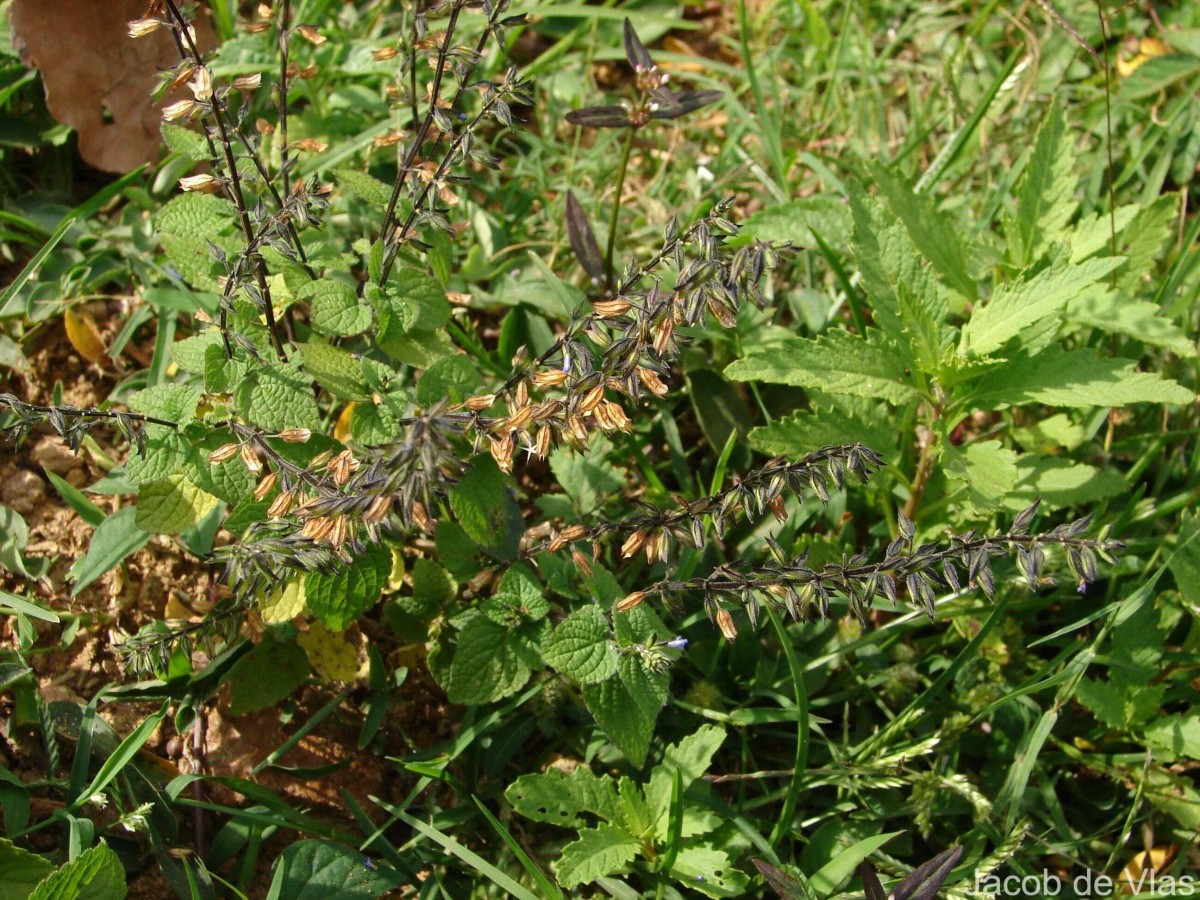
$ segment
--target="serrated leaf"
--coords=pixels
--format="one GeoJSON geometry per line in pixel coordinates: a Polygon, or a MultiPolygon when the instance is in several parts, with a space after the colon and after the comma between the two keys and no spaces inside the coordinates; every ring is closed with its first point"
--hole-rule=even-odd
{"type": "Polygon", "coordinates": [[[310,665],[304,650],[296,643],[265,639],[255,646],[232,666],[227,679],[231,689],[231,712],[236,716],[261,710],[287,698],[307,679],[310,673],[310,665]]]}
{"type": "Polygon", "coordinates": [[[351,563],[332,572],[310,572],[305,581],[305,597],[308,610],[334,631],[342,631],[377,602],[386,584],[391,568],[391,555],[385,546],[375,544],[368,546],[365,552],[351,563]]]}
{"type": "Polygon", "coordinates": [[[1056,315],[1099,280],[1120,266],[1124,258],[1089,259],[1077,265],[1044,270],[1030,279],[1001,285],[985,305],[976,308],[962,331],[961,352],[977,357],[985,356],[997,350],[1023,330],[1047,317],[1056,315]]]}
{"type": "Polygon", "coordinates": [[[880,399],[895,405],[917,400],[917,393],[905,371],[904,356],[877,331],[869,328],[866,339],[842,330],[832,331],[816,339],[784,341],[767,352],[758,353],[734,362],[725,369],[726,377],[736,380],[786,384],[817,389],[828,393],[880,399]]]}
{"type": "Polygon", "coordinates": [[[182,436],[177,433],[160,429],[157,433],[148,438],[144,454],[132,447],[126,462],[126,478],[131,484],[139,486],[168,477],[179,472],[184,460],[186,443],[182,436]]]}
{"type": "Polygon", "coordinates": [[[242,245],[240,237],[235,233],[236,211],[232,203],[222,197],[196,192],[190,192],[174,197],[162,207],[155,219],[157,234],[170,261],[187,282],[202,290],[218,290],[217,276],[219,268],[209,249],[209,241],[224,250],[231,257],[236,254],[242,245]]]}
{"type": "Polygon", "coordinates": [[[387,284],[372,294],[372,301],[380,315],[381,343],[414,331],[432,332],[444,327],[450,319],[450,306],[443,289],[438,282],[420,270],[410,267],[401,267],[393,272],[387,284]]]}
{"type": "Polygon", "coordinates": [[[1067,224],[1078,205],[1074,198],[1078,177],[1076,173],[1077,159],[1064,144],[1065,127],[1061,104],[1055,99],[1045,120],[1040,128],[1017,194],[1017,209],[1014,219],[1021,250],[1019,261],[1026,265],[1040,256],[1050,244],[1062,240],[1067,224]]]}
{"type": "Polygon", "coordinates": [[[345,168],[339,168],[332,174],[339,185],[363,200],[371,207],[382,211],[389,201],[392,189],[390,185],[368,174],[345,168]]]}
{"type": "Polygon", "coordinates": [[[1068,507],[1081,507],[1121,493],[1126,489],[1125,479],[1116,471],[1098,468],[1066,458],[1026,453],[1017,460],[1017,480],[1011,492],[1003,501],[1003,508],[1016,512],[1038,498],[1042,499],[1044,509],[1050,510],[1068,507]]]}
{"type": "Polygon", "coordinates": [[[531,672],[530,667],[516,648],[509,628],[484,615],[476,615],[466,625],[460,633],[445,687],[450,702],[476,705],[493,701],[515,693],[527,682],[531,672]]]}
{"type": "Polygon", "coordinates": [[[217,330],[209,330],[193,336],[177,341],[171,345],[172,358],[180,368],[192,373],[201,374],[205,373],[205,366],[206,354],[209,347],[222,348],[222,340],[220,334],[217,330]]]}
{"type": "Polygon", "coordinates": [[[232,359],[226,358],[223,346],[217,344],[205,349],[203,370],[205,390],[210,393],[226,393],[242,382],[249,368],[248,362],[236,356],[232,359]]]}
{"type": "Polygon", "coordinates": [[[218,498],[204,491],[180,473],[142,486],[139,492],[135,521],[138,528],[148,532],[160,534],[176,534],[197,523],[210,513],[220,502],[218,498]]]}
{"type": "Polygon", "coordinates": [[[279,432],[291,427],[308,428],[314,430],[319,428],[319,413],[311,384],[292,366],[272,365],[250,371],[234,390],[235,401],[239,412],[244,418],[265,430],[279,432]]]}
{"type": "Polygon", "coordinates": [[[670,871],[672,875],[691,889],[708,897],[718,898],[745,897],[749,882],[748,877],[734,866],[728,854],[711,846],[695,844],[681,848],[670,871]]]}
{"type": "Polygon", "coordinates": [[[209,454],[229,442],[229,434],[210,430],[197,441],[184,445],[180,460],[183,472],[192,482],[205,491],[232,505],[236,505],[251,496],[260,476],[250,471],[240,454],[224,462],[214,463],[209,460],[209,454]]]}
{"type": "Polygon", "coordinates": [[[877,185],[887,202],[888,207],[903,223],[913,243],[924,258],[930,262],[948,286],[972,301],[977,297],[977,285],[968,272],[967,253],[961,238],[962,232],[954,227],[951,218],[937,210],[929,197],[916,194],[911,187],[882,165],[872,165],[871,170],[877,185]]]}
{"type": "Polygon", "coordinates": [[[284,586],[276,589],[259,601],[259,612],[264,623],[269,625],[289,622],[306,611],[307,605],[304,576],[293,576],[284,586]]]}
{"type": "Polygon", "coordinates": [[[1159,306],[1151,302],[1134,300],[1118,292],[1108,291],[1100,292],[1094,291],[1071,302],[1066,309],[1065,317],[1071,323],[1097,328],[1109,333],[1125,335],[1141,342],[1166,348],[1182,357],[1189,358],[1197,355],[1195,339],[1183,331],[1176,323],[1161,315],[1159,306]]]}
{"type": "Polygon", "coordinates": [[[624,482],[624,474],[606,458],[613,445],[599,432],[592,434],[585,450],[577,450],[564,446],[555,449],[548,455],[551,469],[562,488],[573,501],[578,512],[589,513],[595,509],[601,498],[620,489],[624,482]]]}
{"type": "Polygon", "coordinates": [[[787,241],[801,247],[815,248],[819,246],[814,236],[814,231],[830,247],[841,248],[846,246],[850,238],[852,222],[850,212],[841,198],[829,195],[816,195],[768,206],[748,216],[740,222],[737,243],[747,242],[751,239],[769,241],[787,241]]]}
{"type": "Polygon", "coordinates": [[[489,554],[503,560],[515,559],[524,524],[520,508],[509,487],[509,482],[490,457],[477,457],[459,482],[450,490],[450,506],[457,520],[472,540],[489,554]]]}
{"type": "Polygon", "coordinates": [[[501,604],[521,617],[531,621],[543,620],[549,613],[550,605],[544,594],[544,589],[531,569],[523,563],[517,563],[510,567],[505,573],[492,599],[492,603],[501,604]]]}
{"type": "Polygon", "coordinates": [[[455,352],[454,345],[446,331],[424,331],[414,330],[399,336],[380,336],[379,345],[392,359],[419,369],[429,369],[443,358],[455,352]]]}
{"type": "Polygon", "coordinates": [[[50,862],[41,856],[16,846],[8,839],[0,838],[0,896],[14,900],[22,900],[33,890],[35,886],[52,872],[54,868],[50,862]]]}
{"type": "Polygon", "coordinates": [[[726,737],[725,729],[714,725],[704,725],[665,750],[663,760],[653,771],[646,789],[646,798],[655,815],[655,829],[660,839],[665,839],[669,818],[671,798],[674,789],[675,773],[679,773],[681,790],[685,791],[698,779],[704,775],[726,737]]]}
{"type": "Polygon", "coordinates": [[[750,445],[763,453],[780,456],[800,457],[826,445],[860,443],[886,455],[896,444],[897,434],[889,419],[887,406],[862,398],[834,397],[830,403],[817,405],[812,411],[798,411],[764,426],[753,429],[748,436],[750,445]]]}
{"type": "Polygon", "coordinates": [[[1148,745],[1158,748],[1165,763],[1180,759],[1193,760],[1200,759],[1200,716],[1194,713],[1184,715],[1176,714],[1161,718],[1145,727],[1145,740],[1148,745]]]}
{"type": "Polygon", "coordinates": [[[597,776],[588,768],[581,766],[569,773],[557,768],[550,768],[545,773],[521,775],[505,792],[505,797],[519,814],[536,821],[549,823],[562,827],[578,827],[584,823],[579,814],[590,813],[612,823],[620,817],[619,802],[615,783],[609,775],[597,776]]]}
{"type": "Polygon", "coordinates": [[[296,348],[307,371],[318,384],[341,399],[359,401],[368,399],[371,394],[365,383],[361,361],[348,351],[340,347],[321,343],[299,343],[296,348]]]}
{"type": "Polygon", "coordinates": [[[595,828],[580,830],[578,839],[563,848],[556,867],[556,876],[560,885],[569,889],[612,873],[636,858],[640,851],[640,843],[626,829],[610,824],[602,824],[595,828]]]}
{"type": "Polygon", "coordinates": [[[329,629],[321,620],[310,623],[307,631],[297,635],[296,642],[303,650],[311,667],[324,681],[348,683],[356,679],[362,666],[358,648],[339,630],[329,629]]]}
{"type": "Polygon", "coordinates": [[[481,382],[477,366],[469,356],[454,354],[442,358],[433,363],[421,376],[417,384],[416,395],[417,403],[424,407],[428,407],[440,401],[458,402],[472,395],[481,382]]]}
{"type": "Polygon", "coordinates": [[[208,146],[203,136],[198,132],[170,122],[161,122],[160,129],[163,139],[170,151],[196,161],[206,160],[209,156],[208,146]]]}
{"type": "Polygon", "coordinates": [[[141,414],[174,422],[181,428],[194,421],[196,408],[201,395],[200,389],[194,385],[172,384],[161,384],[138,391],[131,395],[129,399],[130,408],[141,414]]]}
{"type": "Polygon", "coordinates": [[[372,310],[369,304],[360,300],[352,286],[341,281],[330,279],[320,279],[306,283],[300,290],[296,298],[310,305],[312,327],[320,333],[331,336],[353,336],[366,331],[372,324],[372,310]]]}
{"type": "Polygon", "coordinates": [[[618,663],[619,676],[594,684],[585,684],[582,689],[585,703],[601,728],[636,768],[644,763],[653,734],[654,723],[667,695],[666,674],[648,672],[635,660],[629,657],[621,657],[618,663]]]}
{"type": "Polygon", "coordinates": [[[127,895],[124,869],[117,854],[102,841],[98,846],[87,849],[74,859],[55,870],[36,886],[28,896],[29,900],[123,900],[127,895]]]}
{"type": "Polygon", "coordinates": [[[969,501],[977,512],[989,512],[1009,496],[1017,480],[1017,454],[994,440],[972,443],[963,448],[947,446],[945,450],[944,467],[947,477],[966,490],[969,501]]]}
{"type": "Polygon", "coordinates": [[[292,900],[372,900],[385,895],[400,884],[394,874],[369,865],[362,853],[354,848],[323,840],[303,840],[288,845],[275,863],[275,868],[283,871],[280,896],[292,900]]]}
{"type": "Polygon", "coordinates": [[[365,445],[382,444],[396,439],[402,432],[399,422],[405,415],[410,405],[409,398],[406,392],[396,391],[381,395],[378,403],[367,401],[352,404],[349,422],[350,437],[355,441],[365,445]]]}
{"type": "Polygon", "coordinates": [[[1139,402],[1189,404],[1196,400],[1195,392],[1155,374],[1136,371],[1136,363],[1130,360],[1104,357],[1091,350],[1064,351],[1057,347],[1052,347],[1032,358],[1014,359],[1008,365],[991,371],[978,380],[971,392],[970,402],[980,409],[995,409],[1032,403],[1067,407],[1120,406],[1139,402]]]}
{"type": "Polygon", "coordinates": [[[575,611],[558,625],[542,651],[545,662],[564,675],[581,684],[595,683],[615,676],[617,672],[617,655],[615,647],[610,639],[608,623],[598,606],[590,605],[575,611]]]}

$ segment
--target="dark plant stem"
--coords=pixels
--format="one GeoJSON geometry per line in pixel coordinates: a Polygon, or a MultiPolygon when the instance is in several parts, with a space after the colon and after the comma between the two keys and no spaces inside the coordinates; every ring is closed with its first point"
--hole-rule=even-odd
{"type": "MultiPolygon", "coordinates": [[[[244,237],[249,246],[254,240],[254,230],[246,203],[228,129],[218,103],[212,99],[211,106],[228,172],[230,194],[238,213],[239,220],[244,237]]],[[[254,274],[263,301],[268,330],[272,344],[280,361],[287,362],[287,357],[283,345],[278,324],[275,319],[273,305],[262,259],[254,254],[254,274]]],[[[177,7],[175,0],[166,0],[169,11],[180,29],[189,51],[197,67],[204,67],[203,59],[189,31],[187,22],[177,7]]],[[[224,337],[227,357],[232,357],[232,347],[228,339],[228,312],[224,304],[221,309],[221,330],[224,337]]]]}
{"type": "Polygon", "coordinates": [[[79,408],[68,406],[45,406],[21,401],[11,394],[0,394],[0,406],[7,406],[15,410],[20,410],[48,415],[54,412],[73,418],[121,419],[164,426],[178,430],[178,423],[154,417],[131,412],[118,412],[102,410],[94,408],[79,408]]]}
{"type": "Polygon", "coordinates": [[[629,126],[626,134],[618,174],[617,185],[610,220],[605,259],[606,290],[611,290],[614,278],[614,268],[613,263],[620,208],[622,204],[623,188],[636,129],[629,126]]]}
{"type": "Polygon", "coordinates": [[[405,154],[395,180],[380,232],[385,242],[386,247],[379,280],[380,284],[386,283],[400,242],[388,236],[396,222],[396,208],[401,193],[434,120],[434,114],[438,107],[441,88],[447,66],[448,54],[460,14],[465,5],[465,0],[456,0],[451,10],[443,41],[440,46],[435,66],[429,108],[405,154]]]}
{"type": "Polygon", "coordinates": [[[931,428],[928,439],[922,445],[917,467],[913,479],[911,492],[902,511],[904,516],[909,519],[915,519],[917,510],[922,500],[928,480],[931,475],[938,442],[937,434],[931,428]]]}

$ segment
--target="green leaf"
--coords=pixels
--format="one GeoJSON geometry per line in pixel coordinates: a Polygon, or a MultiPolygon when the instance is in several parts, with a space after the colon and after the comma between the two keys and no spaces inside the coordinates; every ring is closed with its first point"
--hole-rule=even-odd
{"type": "Polygon", "coordinates": [[[136,526],[145,531],[160,534],[176,534],[197,523],[210,513],[220,502],[218,498],[204,491],[182,475],[176,474],[140,487],[135,519],[136,526]]]}
{"type": "Polygon", "coordinates": [[[275,880],[281,883],[280,896],[292,900],[371,900],[384,895],[400,884],[394,874],[369,866],[362,853],[350,847],[324,840],[303,840],[288,845],[275,863],[275,880]]]}
{"type": "Polygon", "coordinates": [[[318,409],[311,385],[303,375],[291,366],[273,365],[251,371],[235,388],[235,399],[239,413],[249,421],[266,430],[276,432],[295,427],[317,430],[320,424],[318,409]]]}
{"type": "Polygon", "coordinates": [[[46,469],[45,474],[58,493],[85,522],[94,528],[103,522],[107,515],[106,511],[94,503],[80,490],[53,472],[46,469]]]}
{"type": "Polygon", "coordinates": [[[185,442],[182,436],[174,432],[160,432],[150,436],[147,442],[144,454],[135,449],[131,451],[126,463],[126,478],[133,485],[140,486],[162,479],[179,472],[184,459],[185,442]]]}
{"type": "Polygon", "coordinates": [[[351,413],[350,426],[351,436],[355,442],[366,445],[381,444],[396,439],[402,432],[399,422],[407,413],[411,405],[408,394],[402,391],[394,391],[378,396],[379,402],[367,401],[357,403],[351,413]]]}
{"type": "Polygon", "coordinates": [[[666,840],[675,773],[679,772],[681,790],[685,791],[708,770],[713,758],[725,739],[726,733],[723,728],[713,725],[705,725],[666,749],[662,762],[654,768],[646,789],[646,798],[655,815],[655,830],[660,840],[666,840]]]}
{"type": "Polygon", "coordinates": [[[949,445],[945,447],[944,467],[947,477],[966,490],[969,501],[977,512],[990,512],[1010,494],[1017,480],[1017,455],[995,440],[969,444],[964,449],[949,445]]]}
{"type": "Polygon", "coordinates": [[[1135,361],[1117,358],[1106,358],[1091,350],[1064,351],[1057,347],[1052,347],[1031,358],[1013,359],[1009,365],[993,370],[977,381],[968,400],[979,409],[995,409],[1032,403],[1069,407],[1117,407],[1139,402],[1189,404],[1195,401],[1196,395],[1189,389],[1152,373],[1137,372],[1135,361]]]}
{"type": "Polygon", "coordinates": [[[796,339],[783,342],[770,350],[734,362],[725,369],[725,375],[733,380],[778,383],[817,389],[829,393],[879,399],[896,405],[917,400],[917,392],[909,382],[903,355],[876,330],[870,329],[865,338],[838,329],[813,340],[796,339]]]}
{"type": "Polygon", "coordinates": [[[1029,453],[1018,458],[1016,483],[1002,505],[1005,510],[1017,512],[1025,508],[1036,499],[1041,498],[1044,510],[1085,506],[1126,491],[1126,481],[1119,472],[1098,468],[1063,457],[1045,456],[1029,453]]]}
{"type": "Polygon", "coordinates": [[[1126,706],[1125,687],[1110,681],[1095,679],[1083,679],[1079,684],[1074,696],[1095,715],[1096,719],[1111,728],[1122,729],[1129,725],[1129,716],[1126,706]]]}
{"type": "Polygon", "coordinates": [[[224,462],[214,463],[209,461],[209,454],[229,442],[229,434],[214,430],[206,433],[198,440],[185,446],[182,455],[182,469],[187,478],[203,490],[232,505],[237,505],[252,495],[260,476],[250,471],[240,454],[224,462]]]}
{"type": "Polygon", "coordinates": [[[1023,265],[1033,262],[1053,243],[1062,240],[1068,223],[1077,206],[1074,196],[1078,180],[1076,173],[1077,158],[1064,147],[1065,124],[1061,105],[1055,97],[1047,116],[1040,128],[1017,194],[1017,208],[1013,223],[1020,246],[1019,263],[1023,265]]]}
{"type": "Polygon", "coordinates": [[[390,550],[379,544],[372,544],[349,565],[340,567],[334,573],[310,572],[305,581],[305,595],[309,611],[334,631],[342,631],[377,602],[387,582],[392,564],[390,550]]]}
{"type": "Polygon", "coordinates": [[[1133,300],[1119,292],[1093,292],[1070,302],[1064,317],[1071,323],[1100,329],[1109,333],[1125,335],[1147,344],[1164,347],[1182,357],[1188,358],[1197,356],[1195,340],[1180,328],[1176,323],[1161,315],[1159,306],[1153,302],[1133,300]]]}
{"type": "Polygon", "coordinates": [[[985,305],[977,307],[962,331],[961,352],[980,358],[998,349],[1023,330],[1047,317],[1057,314],[1099,280],[1121,265],[1125,259],[1111,257],[1087,260],[1077,265],[1044,270],[1030,279],[1001,285],[985,305]]]}
{"type": "Polygon", "coordinates": [[[436,562],[427,558],[417,558],[412,569],[412,596],[393,596],[383,610],[385,621],[404,641],[421,642],[425,641],[427,625],[436,616],[453,600],[457,592],[457,585],[449,572],[436,562]]]}
{"type": "Polygon", "coordinates": [[[640,851],[640,845],[634,836],[618,825],[602,824],[592,829],[584,829],[579,832],[579,839],[563,848],[556,869],[558,883],[567,889],[587,883],[616,871],[636,858],[640,851]]]}
{"type": "Polygon", "coordinates": [[[520,538],[524,528],[524,522],[519,505],[509,487],[509,482],[490,457],[484,456],[475,459],[459,482],[450,490],[450,506],[456,518],[471,539],[490,555],[502,560],[510,560],[516,557],[520,538]]]}
{"type": "Polygon", "coordinates": [[[39,882],[53,871],[53,865],[43,857],[18,847],[5,838],[0,838],[0,898],[7,900],[24,900],[39,882]]]}
{"type": "Polygon", "coordinates": [[[116,853],[103,843],[86,850],[72,861],[65,864],[46,877],[28,896],[30,900],[123,900],[127,894],[124,869],[116,853]]]}
{"type": "Polygon", "coordinates": [[[830,896],[848,881],[862,861],[889,841],[904,832],[898,831],[867,838],[856,843],[843,851],[809,878],[810,885],[821,896],[830,896]]]}
{"type": "Polygon", "coordinates": [[[137,508],[125,507],[108,516],[94,531],[87,553],[73,563],[67,576],[74,581],[71,593],[75,597],[85,588],[148,542],[151,535],[136,524],[137,508]]]}
{"type": "Polygon", "coordinates": [[[507,570],[489,604],[503,607],[523,619],[534,621],[542,620],[549,614],[550,605],[544,594],[543,587],[531,569],[526,564],[516,563],[507,570]]]}
{"type": "Polygon", "coordinates": [[[619,677],[593,684],[585,684],[582,689],[585,703],[601,728],[635,767],[641,767],[645,760],[653,734],[655,720],[667,696],[667,681],[665,673],[655,673],[644,668],[639,661],[631,657],[620,657],[618,664],[619,677]]]}
{"type": "Polygon", "coordinates": [[[816,195],[769,206],[750,215],[740,222],[736,244],[748,243],[752,240],[773,241],[787,241],[798,246],[815,249],[819,246],[813,235],[815,231],[827,245],[837,248],[846,246],[851,230],[850,215],[841,198],[830,195],[816,195]]]}
{"type": "Polygon", "coordinates": [[[168,122],[161,122],[160,127],[162,136],[170,151],[196,161],[201,161],[209,158],[208,146],[203,136],[197,131],[168,122]]]}
{"type": "Polygon", "coordinates": [[[748,439],[752,447],[770,455],[800,457],[829,444],[861,443],[875,450],[886,454],[896,446],[897,434],[889,419],[887,406],[863,398],[833,397],[828,404],[820,403],[811,411],[802,410],[751,431],[748,439]]]}
{"type": "Polygon", "coordinates": [[[1200,758],[1200,715],[1194,712],[1185,715],[1175,714],[1158,720],[1145,727],[1145,739],[1148,744],[1160,750],[1164,762],[1169,762],[1179,759],[1195,760],[1200,758]]]}
{"type": "Polygon", "coordinates": [[[320,343],[299,343],[296,348],[307,371],[319,385],[341,399],[359,401],[367,400],[371,395],[365,382],[361,360],[341,347],[320,343]]]}
{"type": "Polygon", "coordinates": [[[476,705],[493,701],[515,693],[528,681],[531,669],[518,650],[509,628],[484,615],[476,615],[466,625],[460,633],[446,684],[447,697],[451,702],[476,705]]]}
{"type": "Polygon", "coordinates": [[[206,353],[209,347],[215,347],[219,349],[223,347],[220,332],[214,329],[176,342],[171,345],[172,358],[179,368],[192,373],[203,374],[205,370],[206,353]]]}
{"type": "Polygon", "coordinates": [[[609,634],[609,625],[599,607],[590,605],[577,610],[560,623],[542,651],[545,662],[564,675],[581,684],[591,684],[613,677],[617,672],[617,654],[609,634]]]}
{"type": "MultiPolygon", "coordinates": [[[[60,617],[53,611],[30,601],[23,597],[0,589],[0,614],[8,615],[18,613],[35,619],[56,623],[60,621],[60,617]]],[[[0,687],[4,687],[2,681],[0,681],[0,687]]]]}
{"type": "Polygon", "coordinates": [[[161,384],[138,391],[131,395],[129,399],[130,408],[141,414],[174,422],[181,428],[194,421],[196,408],[202,393],[197,386],[168,383],[161,384]]]}
{"type": "Polygon", "coordinates": [[[219,290],[217,276],[224,273],[209,250],[209,242],[218,246],[231,258],[242,246],[241,238],[236,232],[236,211],[232,203],[223,198],[198,192],[188,192],[174,197],[165,204],[155,218],[156,230],[169,260],[189,284],[203,290],[219,290]]]}
{"type": "Polygon", "coordinates": [[[393,359],[416,368],[427,369],[443,358],[455,352],[454,345],[445,331],[432,331],[414,330],[402,335],[386,335],[379,338],[379,346],[393,359]]]}
{"type": "Polygon", "coordinates": [[[410,267],[402,267],[393,271],[388,283],[372,295],[372,300],[380,314],[381,342],[415,331],[431,332],[444,328],[450,318],[450,306],[444,291],[438,282],[420,270],[410,267]]]}
{"type": "Polygon", "coordinates": [[[536,821],[549,823],[561,827],[580,827],[585,823],[579,814],[590,813],[610,822],[617,821],[621,815],[615,782],[610,775],[597,776],[588,768],[581,766],[569,773],[557,768],[549,768],[545,773],[521,775],[505,792],[505,797],[519,814],[536,821]]]}
{"type": "Polygon", "coordinates": [[[331,279],[319,279],[307,283],[298,291],[297,299],[310,305],[312,328],[322,334],[332,336],[351,336],[363,333],[372,325],[372,307],[359,299],[353,287],[347,283],[331,279]]]}
{"type": "Polygon", "coordinates": [[[210,393],[225,393],[233,390],[244,378],[250,367],[248,362],[236,355],[231,359],[227,359],[222,345],[216,344],[205,349],[203,370],[205,390],[210,393]]]}
{"type": "Polygon", "coordinates": [[[569,497],[573,500],[577,511],[584,513],[593,511],[604,496],[619,490],[624,483],[624,474],[607,460],[607,455],[612,449],[611,443],[601,434],[597,432],[590,436],[587,450],[578,451],[564,445],[553,450],[548,457],[553,474],[569,497]]]}
{"type": "Polygon", "coordinates": [[[293,642],[275,640],[268,638],[256,645],[230,669],[227,680],[231,688],[231,713],[236,716],[259,711],[287,698],[309,677],[311,671],[306,652],[293,642]]]}
{"type": "Polygon", "coordinates": [[[977,297],[977,285],[969,273],[965,248],[961,239],[962,231],[956,228],[952,218],[936,209],[930,197],[915,194],[910,186],[882,165],[871,165],[871,172],[890,209],[903,223],[912,241],[922,256],[930,262],[949,286],[966,298],[973,300],[977,297]]]}
{"type": "Polygon", "coordinates": [[[734,866],[728,853],[703,844],[687,846],[680,850],[671,869],[671,875],[691,889],[712,898],[745,897],[749,886],[749,878],[734,866]]]}
{"type": "Polygon", "coordinates": [[[339,168],[332,174],[339,185],[363,200],[371,207],[382,211],[388,204],[392,189],[390,185],[368,174],[347,168],[339,168]]]}
{"type": "Polygon", "coordinates": [[[442,358],[433,363],[421,376],[417,384],[417,403],[424,407],[430,406],[440,401],[459,402],[472,395],[480,383],[480,376],[477,368],[470,358],[464,355],[454,354],[442,358]]]}
{"type": "Polygon", "coordinates": [[[1189,605],[1200,606],[1200,512],[1186,511],[1180,517],[1174,551],[1168,558],[1168,564],[1180,594],[1189,605]]]}

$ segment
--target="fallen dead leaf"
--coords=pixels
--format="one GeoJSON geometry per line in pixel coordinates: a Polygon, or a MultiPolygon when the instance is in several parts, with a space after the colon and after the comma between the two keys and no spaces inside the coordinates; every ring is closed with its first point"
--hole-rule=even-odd
{"type": "MultiPolygon", "coordinates": [[[[9,10],[10,27],[27,60],[41,71],[50,111],[58,121],[71,125],[78,132],[80,156],[91,165],[108,172],[124,173],[157,159],[160,145],[160,105],[152,102],[150,95],[157,82],[158,72],[178,63],[178,53],[167,28],[136,40],[128,36],[127,23],[144,15],[148,0],[14,0],[9,10]]],[[[202,49],[213,45],[213,32],[206,15],[196,22],[198,42],[202,49]]]]}

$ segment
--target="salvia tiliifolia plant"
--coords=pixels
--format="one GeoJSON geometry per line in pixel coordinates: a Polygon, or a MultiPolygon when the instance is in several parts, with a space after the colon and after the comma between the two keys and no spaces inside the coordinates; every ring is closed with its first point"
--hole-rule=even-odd
{"type": "MultiPolygon", "coordinates": [[[[628,21],[623,30],[632,88],[623,104],[585,107],[566,116],[575,127],[623,130],[604,253],[577,198],[566,196],[566,233],[582,268],[584,293],[552,273],[560,297],[578,298],[540,335],[502,323],[499,352],[486,349],[483,332],[496,310],[463,290],[455,271],[470,233],[457,227],[457,208],[474,179],[489,178],[535,94],[518,69],[503,64],[507,30],[523,24],[503,0],[452,0],[408,9],[405,31],[371,53],[398,127],[378,135],[371,152],[387,154],[390,185],[357,166],[322,167],[322,142],[288,131],[295,79],[319,75],[325,38],[312,26],[293,23],[288,0],[260,9],[250,34],[278,48],[279,69],[225,78],[196,44],[189,8],[173,0],[154,0],[130,34],[170,31],[181,60],[163,79],[165,134],[173,152],[196,163],[154,221],[172,276],[194,302],[190,333],[171,347],[178,374],[130,395],[127,410],[37,406],[5,394],[6,431],[18,441],[45,422],[75,447],[95,424],[115,425],[130,445],[123,476],[137,494],[136,513],[119,527],[184,537],[189,547],[223,568],[224,593],[202,619],[133,634],[119,647],[133,672],[163,672],[175,652],[253,640],[258,654],[291,642],[345,646],[357,620],[375,610],[406,639],[429,646],[428,666],[453,701],[477,705],[514,694],[544,667],[575,683],[597,721],[636,765],[642,765],[667,688],[666,671],[685,647],[659,613],[698,603],[730,642],[766,608],[800,621],[827,616],[836,597],[864,622],[877,600],[915,602],[933,616],[939,592],[994,589],[993,559],[1013,555],[1030,586],[1044,582],[1052,562],[1086,585],[1117,545],[1087,534],[1087,520],[1032,533],[1036,503],[995,536],[970,532],[922,546],[904,514],[888,547],[818,564],[769,539],[769,557],[679,571],[680,550],[705,548],[736,520],[787,519],[789,497],[805,493],[825,502],[851,478],[864,483],[884,458],[861,443],[817,448],[800,458],[774,458],[729,480],[715,494],[690,498],[626,484],[603,454],[643,455],[641,426],[678,396],[680,351],[703,325],[734,329],[745,306],[767,308],[766,282],[788,244],[738,240],[732,199],[719,200],[695,220],[664,222],[657,247],[624,247],[625,263],[616,267],[621,203],[635,139],[646,128],[721,101],[718,91],[671,87],[628,21]],[[571,504],[547,502],[540,523],[516,494],[514,473],[548,458],[571,504]],[[605,513],[604,493],[637,493],[633,511],[605,513]],[[348,212],[369,226],[348,237],[348,212]]],[[[527,501],[539,490],[536,479],[523,479],[527,501]]]]}

